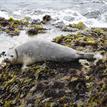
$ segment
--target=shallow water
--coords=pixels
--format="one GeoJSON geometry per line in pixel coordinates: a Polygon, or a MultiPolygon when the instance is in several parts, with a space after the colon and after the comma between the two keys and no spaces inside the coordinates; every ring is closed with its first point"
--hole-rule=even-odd
{"type": "MultiPolygon", "coordinates": [[[[39,0],[41,1],[37,0],[0,0],[0,16],[3,17],[8,18],[11,16],[13,16],[15,18],[20,19],[24,17],[30,17],[33,19],[40,19],[46,14],[47,14],[51,15],[54,20],[53,24],[54,23],[62,21],[67,24],[70,23],[79,22],[77,21],[82,21],[88,26],[103,27],[107,27],[107,0],[39,0]]],[[[23,30],[19,37],[14,37],[12,38],[5,35],[7,34],[0,34],[0,51],[5,50],[3,49],[7,50],[9,47],[13,47],[32,39],[40,39],[51,40],[56,36],[62,34],[64,34],[64,32],[57,31],[57,30],[50,26],[51,30],[45,34],[41,34],[33,38],[29,38],[25,32],[23,30]]]]}

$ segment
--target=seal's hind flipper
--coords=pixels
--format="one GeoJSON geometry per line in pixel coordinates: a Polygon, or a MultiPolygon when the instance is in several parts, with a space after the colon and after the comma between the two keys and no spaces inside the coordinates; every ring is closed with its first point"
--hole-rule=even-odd
{"type": "Polygon", "coordinates": [[[79,56],[78,59],[84,59],[91,60],[95,60],[95,56],[94,58],[95,55],[92,53],[78,53],[79,56]]]}

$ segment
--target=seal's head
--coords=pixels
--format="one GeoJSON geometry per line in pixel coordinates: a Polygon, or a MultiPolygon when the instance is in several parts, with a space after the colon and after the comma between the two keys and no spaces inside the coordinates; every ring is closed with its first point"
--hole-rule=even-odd
{"type": "Polygon", "coordinates": [[[16,50],[14,49],[9,49],[5,54],[4,58],[4,62],[9,63],[15,63],[17,59],[16,50]]]}

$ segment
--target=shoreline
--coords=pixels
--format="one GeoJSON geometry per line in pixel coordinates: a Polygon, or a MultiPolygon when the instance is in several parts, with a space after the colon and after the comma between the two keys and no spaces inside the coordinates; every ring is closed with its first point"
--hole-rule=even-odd
{"type": "MultiPolygon", "coordinates": [[[[58,28],[61,32],[65,32],[68,34],[58,35],[54,35],[55,37],[52,41],[75,49],[80,51],[89,52],[101,53],[102,54],[104,58],[100,60],[96,61],[88,61],[84,60],[77,62],[63,63],[49,62],[37,63],[30,66],[28,71],[22,71],[21,69],[21,65],[8,65],[3,68],[0,72],[0,106],[3,107],[12,107],[10,106],[17,107],[56,107],[54,106],[63,107],[81,107],[79,106],[86,107],[103,107],[107,106],[106,100],[107,98],[107,94],[106,96],[107,90],[107,55],[107,28],[87,28],[87,26],[82,22],[78,22],[80,23],[67,25],[59,24],[53,26],[58,28]]],[[[29,23],[28,21],[19,21],[12,19],[14,18],[7,19],[9,20],[2,19],[1,24],[4,31],[2,32],[5,32],[13,38],[16,37],[17,39],[19,33],[23,28],[28,34],[29,32],[31,38],[37,36],[39,40],[40,39],[42,39],[38,36],[47,34],[43,31],[41,35],[41,29],[44,31],[48,32],[46,25],[46,24],[50,24],[51,20],[48,16],[45,20],[45,24],[42,19],[42,21],[33,21],[29,23]],[[10,29],[10,24],[15,25],[10,29]],[[19,29],[15,31],[16,27],[17,28],[19,29]],[[4,28],[6,27],[6,31],[4,28]],[[40,35],[36,35],[39,34],[40,32],[40,35]],[[7,31],[8,28],[9,30],[7,31]]],[[[44,39],[46,39],[45,37],[44,35],[44,39]]],[[[24,36],[23,39],[25,39],[24,36]]],[[[21,37],[20,40],[21,42],[21,37]]]]}

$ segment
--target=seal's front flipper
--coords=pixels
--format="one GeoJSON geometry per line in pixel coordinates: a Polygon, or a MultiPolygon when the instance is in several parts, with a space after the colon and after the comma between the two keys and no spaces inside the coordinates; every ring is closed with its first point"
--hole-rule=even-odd
{"type": "Polygon", "coordinates": [[[29,69],[29,67],[28,66],[24,64],[21,69],[23,71],[28,71],[29,69]]]}

